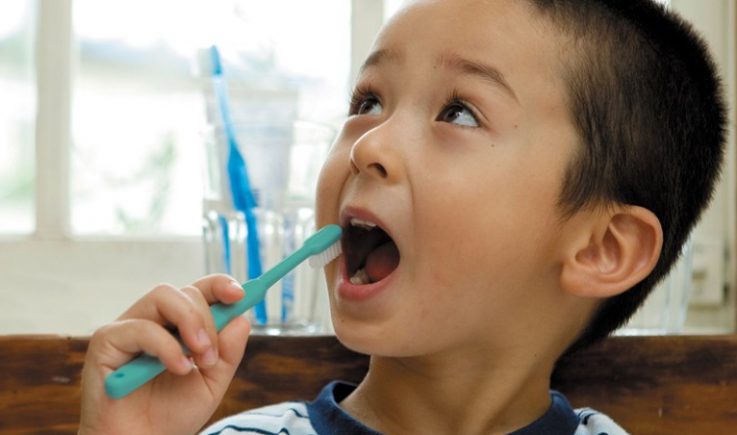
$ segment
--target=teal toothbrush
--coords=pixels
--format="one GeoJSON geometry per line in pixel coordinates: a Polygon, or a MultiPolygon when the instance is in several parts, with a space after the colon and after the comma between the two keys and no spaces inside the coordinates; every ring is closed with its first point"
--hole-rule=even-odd
{"type": "MultiPolygon", "coordinates": [[[[253,306],[262,300],[270,287],[305,260],[310,258],[310,265],[317,268],[327,264],[340,254],[340,238],[342,230],[339,225],[327,225],[307,239],[302,247],[293,252],[278,264],[260,276],[243,284],[245,295],[241,300],[233,304],[227,305],[218,303],[210,307],[214,318],[216,329],[219,331],[234,318],[244,313],[253,306]]],[[[116,399],[124,397],[164,371],[165,367],[158,358],[147,354],[142,355],[120,367],[105,378],[105,389],[109,397],[116,399]]]]}

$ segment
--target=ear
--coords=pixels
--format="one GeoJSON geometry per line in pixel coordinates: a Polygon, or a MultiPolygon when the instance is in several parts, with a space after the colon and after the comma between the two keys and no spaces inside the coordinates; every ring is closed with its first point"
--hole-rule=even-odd
{"type": "Polygon", "coordinates": [[[649,210],[636,206],[618,206],[606,212],[590,215],[585,224],[579,227],[578,234],[571,241],[564,258],[560,278],[562,288],[568,293],[582,297],[597,298],[607,298],[625,292],[642,280],[653,270],[659,257],[662,246],[662,229],[658,218],[649,210]]]}

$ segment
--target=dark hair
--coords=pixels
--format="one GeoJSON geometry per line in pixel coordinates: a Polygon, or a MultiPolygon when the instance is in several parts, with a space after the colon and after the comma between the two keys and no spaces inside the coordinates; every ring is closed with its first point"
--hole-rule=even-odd
{"type": "Polygon", "coordinates": [[[648,0],[529,0],[566,38],[575,55],[561,60],[571,116],[582,143],[566,172],[559,203],[567,216],[584,207],[613,203],[642,206],[652,211],[660,220],[664,237],[661,255],[652,273],[628,291],[604,301],[571,349],[579,348],[606,336],[627,321],[678,258],[683,244],[711,198],[724,154],[726,113],[719,78],[705,44],[688,23],[662,6],[648,0]]]}

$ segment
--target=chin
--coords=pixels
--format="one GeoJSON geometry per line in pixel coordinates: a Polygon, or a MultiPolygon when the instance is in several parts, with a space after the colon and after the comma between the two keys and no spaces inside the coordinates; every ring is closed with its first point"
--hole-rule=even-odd
{"type": "Polygon", "coordinates": [[[373,356],[398,358],[415,356],[419,355],[413,345],[413,339],[400,332],[386,323],[348,319],[341,319],[340,316],[333,315],[333,324],[337,339],[347,348],[358,353],[373,356]]]}

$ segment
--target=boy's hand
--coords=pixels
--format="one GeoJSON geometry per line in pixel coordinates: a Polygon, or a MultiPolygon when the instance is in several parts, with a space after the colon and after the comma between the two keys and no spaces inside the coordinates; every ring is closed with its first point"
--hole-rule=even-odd
{"type": "Polygon", "coordinates": [[[194,433],[204,425],[218,406],[243,356],[250,328],[248,321],[242,316],[232,320],[218,335],[208,305],[218,302],[230,304],[239,300],[245,295],[239,284],[229,277],[222,275],[210,275],[180,290],[166,284],[158,286],[139,300],[116,321],[97,330],[90,341],[82,374],[82,403],[80,433],[131,434],[185,434],[194,433]],[[157,356],[166,367],[166,371],[127,396],[117,400],[109,398],[104,390],[104,381],[107,375],[139,354],[145,352],[157,356]],[[166,328],[173,325],[177,328],[183,341],[192,352],[191,360],[184,355],[179,343],[166,328]]]}

